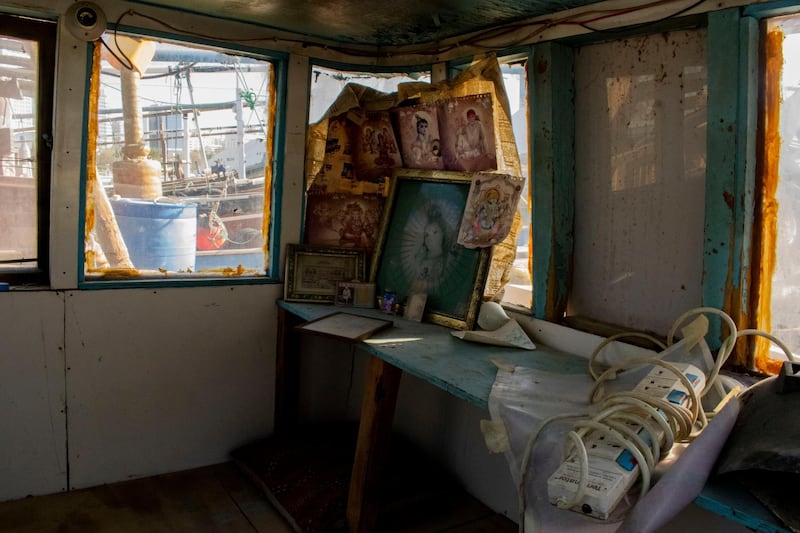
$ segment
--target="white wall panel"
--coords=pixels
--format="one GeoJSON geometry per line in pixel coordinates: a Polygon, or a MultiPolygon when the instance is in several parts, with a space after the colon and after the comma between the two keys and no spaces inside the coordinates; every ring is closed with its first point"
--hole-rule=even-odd
{"type": "Polygon", "coordinates": [[[173,288],[68,292],[66,305],[67,383],[69,410],[70,487],[75,488],[201,466],[226,460],[231,449],[271,431],[273,414],[276,310],[274,301],[281,295],[281,285],[173,288]]]}
{"type": "Polygon", "coordinates": [[[67,478],[66,433],[63,343],[64,339],[63,292],[12,291],[0,293],[0,391],[0,501],[66,490],[67,478]]]}

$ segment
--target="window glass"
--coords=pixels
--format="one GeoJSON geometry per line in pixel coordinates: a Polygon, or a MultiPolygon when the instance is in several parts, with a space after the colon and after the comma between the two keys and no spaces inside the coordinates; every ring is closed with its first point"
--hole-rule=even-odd
{"type": "Polygon", "coordinates": [[[418,73],[377,73],[342,71],[315,65],[312,72],[311,85],[311,100],[309,114],[309,123],[313,124],[319,121],[347,83],[357,83],[385,93],[391,93],[396,92],[398,85],[402,83],[415,81],[424,82],[430,82],[430,76],[428,72],[418,73]]]}
{"type": "Polygon", "coordinates": [[[86,253],[86,277],[115,277],[122,268],[126,276],[148,277],[153,276],[254,275],[265,274],[274,133],[275,65],[270,61],[218,50],[134,36],[109,33],[104,34],[99,73],[95,160],[96,180],[87,186],[86,253]]]}
{"type": "Polygon", "coordinates": [[[510,279],[504,290],[502,302],[530,308],[532,304],[532,285],[529,258],[529,249],[531,209],[528,199],[529,183],[530,179],[528,167],[528,139],[529,135],[528,114],[528,94],[525,62],[506,62],[500,58],[505,90],[509,101],[513,131],[522,169],[522,175],[526,180],[518,206],[522,224],[517,235],[516,257],[510,279]]]}
{"type": "MultiPolygon", "coordinates": [[[[800,16],[791,16],[772,21],[770,25],[773,30],[777,28],[783,33],[783,62],[779,84],[781,95],[780,124],[779,129],[781,140],[778,170],[778,181],[774,196],[777,203],[777,218],[775,242],[775,266],[771,281],[771,331],[795,353],[800,352],[800,263],[800,166],[800,16]]],[[[776,356],[782,357],[782,351],[776,346],[771,346],[776,356]]]]}
{"type": "Polygon", "coordinates": [[[574,271],[567,309],[568,316],[666,335],[676,316],[702,304],[703,255],[704,247],[707,71],[706,66],[706,29],[700,29],[648,35],[585,46],[575,53],[575,208],[574,271]]]}
{"type": "Polygon", "coordinates": [[[52,90],[54,35],[54,25],[0,15],[0,81],[0,225],[4,229],[0,234],[0,279],[15,282],[32,275],[42,278],[46,276],[47,224],[49,199],[50,109],[52,105],[52,90]]]}

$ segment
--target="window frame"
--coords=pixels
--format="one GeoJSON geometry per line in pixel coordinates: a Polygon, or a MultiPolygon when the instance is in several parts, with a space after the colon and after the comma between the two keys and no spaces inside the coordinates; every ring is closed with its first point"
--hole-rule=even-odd
{"type": "MultiPolygon", "coordinates": [[[[170,287],[177,286],[220,286],[282,283],[280,266],[281,234],[281,212],[283,192],[286,127],[286,102],[289,54],[262,48],[148,29],[134,26],[109,24],[107,32],[119,32],[126,35],[148,37],[185,46],[195,46],[200,49],[209,48],[224,53],[245,56],[272,63],[274,71],[275,106],[272,155],[272,189],[270,199],[270,219],[265,250],[266,258],[264,274],[240,276],[234,275],[176,275],[161,277],[109,278],[87,277],[85,265],[85,242],[83,238],[86,221],[86,194],[88,175],[85,165],[81,172],[80,195],[80,234],[78,280],[78,288],[85,289],[129,288],[140,286],[170,287]]],[[[84,160],[88,141],[88,121],[91,78],[87,76],[85,89],[83,135],[83,154],[84,160]]],[[[93,67],[92,47],[90,42],[87,46],[87,68],[90,73],[93,67]]]]}
{"type": "MultiPolygon", "coordinates": [[[[732,8],[713,11],[701,16],[671,21],[665,26],[659,25],[614,32],[614,39],[665,29],[688,29],[699,24],[707,27],[707,65],[708,77],[706,191],[701,306],[721,309],[731,316],[739,329],[757,327],[751,272],[761,260],[753,254],[754,208],[758,90],[758,18],[775,15],[777,10],[768,7],[750,6],[743,10],[732,8]]],[[[557,204],[550,204],[556,214],[560,209],[574,209],[574,188],[567,190],[552,176],[537,175],[537,165],[534,161],[532,171],[534,203],[534,246],[538,242],[538,262],[534,259],[534,318],[563,323],[566,300],[569,296],[571,238],[556,221],[565,219],[566,211],[545,221],[545,228],[541,228],[542,212],[536,197],[544,192],[557,196],[557,204]],[[560,246],[542,257],[541,237],[560,246]],[[537,289],[551,291],[543,295],[537,289]]],[[[534,45],[535,64],[549,65],[564,75],[556,87],[547,84],[540,90],[540,76],[533,78],[532,94],[548,93],[544,100],[557,98],[573,88],[569,69],[563,69],[562,61],[572,61],[568,55],[560,60],[554,55],[562,48],[605,40],[610,36],[605,32],[599,35],[581,36],[534,45]]],[[[552,134],[544,150],[561,156],[559,160],[568,165],[576,149],[572,140],[552,134]]],[[[712,351],[720,347],[724,332],[721,317],[709,316],[709,332],[706,338],[712,351]]],[[[731,365],[752,367],[753,351],[740,342],[730,360],[731,365]]],[[[534,159],[546,162],[542,155],[543,146],[534,139],[534,159]]],[[[541,108],[531,104],[534,125],[538,124],[541,108]]],[[[592,331],[605,336],[620,331],[592,331]]],[[[551,108],[559,108],[551,99],[551,108]]],[[[534,126],[533,136],[541,128],[534,126]]],[[[559,166],[551,161],[551,169],[559,166]]]]}
{"type": "MultiPolygon", "coordinates": [[[[748,87],[740,87],[739,75],[748,47],[739,44],[740,18],[738,9],[728,9],[697,17],[614,32],[614,39],[666,30],[688,29],[700,25],[707,26],[708,108],[705,222],[701,305],[726,310],[742,328],[747,318],[749,251],[748,202],[753,190],[744,184],[752,181],[753,168],[745,162],[751,156],[735,146],[749,146],[744,137],[755,129],[744,109],[752,97],[748,87]],[[730,61],[731,42],[736,43],[735,62],[730,61]],[[728,241],[733,230],[736,234],[732,243],[728,241]]],[[[559,119],[549,115],[558,109],[562,120],[566,110],[575,114],[574,104],[566,105],[574,88],[572,77],[572,47],[608,40],[609,35],[604,32],[596,35],[581,36],[534,45],[534,65],[548,65],[551,70],[547,76],[537,76],[532,71],[534,89],[530,91],[538,100],[532,104],[533,153],[532,176],[534,247],[537,251],[533,261],[534,302],[533,317],[564,324],[567,299],[570,295],[571,256],[574,252],[573,231],[575,200],[574,173],[574,128],[567,134],[541,135],[543,124],[555,127],[559,119]],[[542,175],[540,171],[549,169],[549,175],[542,175]],[[547,220],[543,221],[541,213],[545,213],[547,220]]],[[[711,349],[718,349],[722,339],[722,320],[716,316],[710,316],[708,341],[711,349]]],[[[609,328],[599,325],[580,328],[603,336],[631,328],[609,328]]]]}
{"type": "MultiPolygon", "coordinates": [[[[529,248],[529,274],[531,278],[530,303],[527,307],[504,302],[503,306],[508,310],[560,324],[566,305],[573,249],[574,195],[574,96],[572,46],[574,40],[564,39],[517,47],[497,52],[498,60],[525,61],[527,73],[528,143],[527,166],[528,192],[531,216],[528,230],[529,248]],[[536,65],[547,65],[549,70],[538,72],[536,65]]],[[[452,78],[468,67],[472,57],[447,62],[448,78],[452,78]]]]}
{"type": "Polygon", "coordinates": [[[36,267],[13,269],[5,269],[0,264],[0,281],[16,285],[45,285],[49,284],[50,214],[51,172],[52,168],[55,70],[56,63],[57,27],[55,21],[19,16],[8,13],[0,13],[0,22],[3,26],[3,35],[38,42],[37,53],[37,83],[35,100],[36,114],[36,128],[37,142],[34,157],[36,172],[36,227],[37,250],[36,267]]]}
{"type": "MultiPolygon", "coordinates": [[[[532,213],[531,221],[533,302],[530,310],[507,306],[511,310],[530,315],[537,319],[563,324],[572,276],[571,257],[574,252],[575,168],[573,54],[574,47],[660,31],[688,29],[702,25],[708,28],[709,125],[719,116],[720,127],[709,127],[707,134],[708,155],[705,215],[706,247],[703,253],[702,305],[732,311],[738,323],[744,327],[749,301],[747,273],[750,266],[749,221],[752,210],[747,207],[752,191],[754,145],[748,138],[756,128],[752,120],[753,86],[740,81],[739,74],[749,72],[746,60],[752,56],[749,28],[741,26],[742,16],[737,8],[620,30],[582,35],[533,44],[520,48],[528,52],[529,172],[532,213]],[[715,249],[721,239],[725,242],[733,229],[737,231],[736,240],[722,250],[715,249]],[[731,41],[737,43],[736,62],[729,62],[731,41]],[[729,191],[733,193],[734,210],[725,201],[729,191]],[[734,148],[738,145],[746,147],[747,154],[734,148]]],[[[710,316],[709,345],[715,350],[721,342],[721,319],[710,316]]],[[[628,329],[621,328],[592,332],[605,335],[628,329]]],[[[465,60],[451,62],[451,71],[465,60]]],[[[586,329],[573,323],[572,328],[586,329]]],[[[498,58],[508,54],[497,52],[498,58]]]]}
{"type": "MultiPolygon", "coordinates": [[[[780,3],[748,6],[742,11],[741,34],[748,36],[747,44],[755,51],[742,63],[756,74],[753,81],[756,85],[752,90],[759,97],[754,104],[758,128],[755,134],[747,137],[748,142],[755,136],[755,184],[755,210],[752,230],[752,294],[749,301],[753,323],[751,327],[767,331],[772,330],[773,270],[777,262],[770,248],[776,248],[777,228],[772,225],[778,221],[764,212],[767,204],[778,201],[776,188],[781,176],[778,166],[781,148],[774,144],[775,138],[780,136],[780,125],[767,120],[767,116],[779,119],[782,110],[780,80],[769,80],[765,78],[770,74],[766,45],[770,32],[768,25],[769,19],[787,16],[800,16],[800,6],[780,3]],[[774,105],[779,105],[775,113],[769,107],[774,105]]],[[[747,353],[739,356],[738,361],[746,367],[761,370],[768,366],[767,372],[777,371],[769,360],[772,349],[779,347],[763,339],[752,339],[747,353]]]]}

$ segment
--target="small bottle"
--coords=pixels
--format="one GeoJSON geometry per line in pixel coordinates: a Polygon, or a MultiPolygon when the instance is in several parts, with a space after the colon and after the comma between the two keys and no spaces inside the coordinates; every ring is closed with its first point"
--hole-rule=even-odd
{"type": "Polygon", "coordinates": [[[381,303],[381,310],[385,313],[390,314],[394,314],[394,312],[396,301],[396,295],[395,291],[389,288],[385,288],[381,303]]]}

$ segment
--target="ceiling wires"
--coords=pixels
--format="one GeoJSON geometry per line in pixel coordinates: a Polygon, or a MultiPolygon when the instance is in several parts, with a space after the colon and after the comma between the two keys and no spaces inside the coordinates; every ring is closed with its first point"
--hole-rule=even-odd
{"type": "Polygon", "coordinates": [[[707,0],[698,0],[673,13],[653,21],[620,28],[613,28],[605,29],[595,28],[589,25],[593,22],[607,18],[607,15],[596,19],[582,22],[578,24],[585,29],[592,32],[611,32],[615,33],[623,31],[628,31],[632,29],[637,29],[657,25],[667,20],[678,17],[694,9],[704,3],[707,0]]]}
{"type": "MultiPolygon", "coordinates": [[[[433,42],[417,45],[387,47],[379,45],[375,47],[363,46],[359,47],[312,41],[314,40],[268,35],[244,39],[234,36],[228,37],[185,29],[166,22],[163,18],[159,18],[131,9],[123,12],[117,19],[114,32],[126,17],[137,17],[145,19],[178,34],[207,40],[233,43],[272,42],[330,51],[354,57],[390,57],[398,55],[411,55],[436,57],[459,48],[472,47],[487,51],[499,51],[532,42],[548,30],[560,26],[577,26],[588,32],[616,32],[652,26],[682,15],[700,6],[709,0],[656,0],[626,8],[587,11],[562,17],[512,23],[488,29],[466,36],[462,39],[454,38],[448,42],[433,42]],[[662,6],[676,6],[675,11],[654,21],[613,28],[613,20],[662,6]],[[602,22],[609,23],[607,28],[600,28],[595,25],[602,22]],[[517,35],[529,28],[523,35],[517,35]]],[[[112,54],[116,55],[107,45],[103,43],[112,54]]],[[[130,60],[121,62],[129,65],[130,60]]]]}

